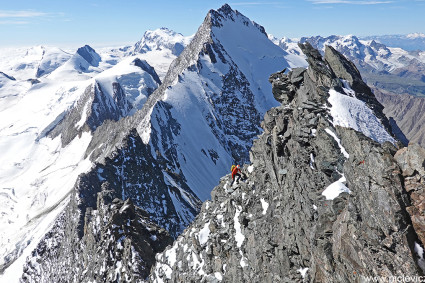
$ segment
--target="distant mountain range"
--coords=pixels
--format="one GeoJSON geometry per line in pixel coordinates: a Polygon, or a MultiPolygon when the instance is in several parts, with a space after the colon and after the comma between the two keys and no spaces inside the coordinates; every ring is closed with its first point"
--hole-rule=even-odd
{"type": "Polygon", "coordinates": [[[425,40],[425,34],[413,34],[406,36],[387,36],[400,41],[393,41],[394,47],[390,47],[380,42],[382,37],[372,37],[366,40],[352,35],[323,37],[319,36],[296,39],[283,38],[279,40],[269,35],[270,39],[288,53],[297,56],[303,56],[297,42],[309,42],[323,54],[326,45],[332,46],[353,62],[360,71],[364,80],[372,87],[381,103],[386,107],[385,113],[393,118],[394,123],[398,124],[409,140],[425,146],[425,138],[423,134],[425,130],[424,124],[417,121],[422,121],[424,116],[422,102],[425,96],[425,48],[418,45],[422,50],[409,51],[400,48],[402,42],[413,44],[425,40]]]}
{"type": "Polygon", "coordinates": [[[409,51],[425,50],[425,33],[412,33],[405,35],[393,35],[371,36],[361,37],[361,39],[368,40],[375,40],[389,47],[400,48],[409,51]]]}

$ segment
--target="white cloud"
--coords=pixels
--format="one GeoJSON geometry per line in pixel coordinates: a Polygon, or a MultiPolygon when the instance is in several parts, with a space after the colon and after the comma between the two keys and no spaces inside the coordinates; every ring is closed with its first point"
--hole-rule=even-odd
{"type": "Polygon", "coordinates": [[[29,24],[29,22],[25,21],[18,21],[9,20],[5,21],[0,21],[0,25],[22,25],[29,24]]]}
{"type": "Polygon", "coordinates": [[[26,18],[43,17],[48,15],[47,13],[34,11],[12,11],[0,10],[0,18],[26,18]]]}
{"type": "Polygon", "coordinates": [[[349,0],[308,0],[308,1],[313,3],[314,4],[345,4],[364,5],[368,5],[387,4],[394,3],[394,1],[367,1],[361,0],[363,1],[349,0]]]}

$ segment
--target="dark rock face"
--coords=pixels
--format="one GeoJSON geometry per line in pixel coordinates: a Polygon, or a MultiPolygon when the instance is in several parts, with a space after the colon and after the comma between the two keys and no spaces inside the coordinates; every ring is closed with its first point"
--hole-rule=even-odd
{"type": "MultiPolygon", "coordinates": [[[[174,237],[184,229],[196,215],[200,208],[201,204],[199,200],[187,186],[185,182],[184,176],[179,175],[177,166],[161,156],[154,157],[149,146],[144,144],[135,130],[127,137],[125,146],[113,156],[106,159],[104,164],[99,164],[88,173],[81,176],[78,182],[77,187],[80,201],[78,207],[82,212],[79,222],[83,223],[83,216],[87,210],[96,205],[96,195],[104,181],[111,183],[115,190],[115,194],[122,199],[130,198],[134,204],[144,209],[149,215],[151,220],[167,230],[174,237]],[[174,181],[174,186],[167,185],[165,175],[174,181]],[[179,206],[173,204],[178,201],[179,206]]],[[[169,154],[178,154],[174,152],[169,154]]]]}
{"type": "Polygon", "coordinates": [[[10,80],[16,81],[16,79],[12,76],[10,76],[5,73],[0,71],[0,75],[1,75],[10,80]]]}
{"type": "Polygon", "coordinates": [[[395,118],[389,117],[389,120],[392,132],[403,145],[406,146],[408,145],[409,141],[394,119],[395,118]]]}
{"type": "Polygon", "coordinates": [[[121,118],[127,116],[131,109],[131,106],[125,96],[125,94],[119,83],[113,82],[112,87],[113,91],[112,96],[104,92],[99,84],[97,83],[88,87],[82,96],[77,102],[76,106],[66,113],[61,114],[52,124],[42,131],[39,138],[49,135],[52,138],[61,135],[62,146],[65,146],[71,142],[75,137],[85,131],[89,131],[93,132],[107,120],[112,120],[117,121],[121,118]]]}
{"type": "Polygon", "coordinates": [[[411,200],[411,206],[407,207],[407,210],[410,214],[413,226],[418,235],[418,236],[422,243],[425,243],[425,169],[425,150],[416,144],[409,144],[409,146],[401,149],[396,153],[394,157],[401,168],[406,191],[409,193],[411,200]]]}
{"type": "Polygon", "coordinates": [[[139,67],[146,72],[150,74],[155,81],[156,82],[157,82],[159,86],[161,83],[160,79],[153,67],[148,64],[145,60],[142,60],[138,58],[136,58],[133,63],[134,63],[134,65],[139,67]]]}
{"type": "MultiPolygon", "coordinates": [[[[230,188],[231,176],[225,176],[211,194],[211,201],[205,202],[198,217],[172,245],[156,257],[158,263],[153,267],[150,281],[158,282],[364,282],[367,276],[380,276],[423,275],[418,263],[415,247],[422,237],[420,211],[414,212],[411,201],[422,199],[409,196],[408,190],[422,191],[417,185],[423,178],[417,177],[411,167],[423,172],[422,158],[406,158],[418,161],[403,163],[406,154],[416,154],[415,148],[395,155],[397,149],[390,143],[379,144],[353,129],[333,125],[331,117],[327,109],[329,90],[342,88],[343,83],[340,79],[345,74],[357,79],[357,72],[332,50],[327,48],[326,61],[308,43],[301,47],[306,54],[310,65],[306,71],[296,70],[287,74],[281,72],[271,76],[274,95],[284,103],[266,113],[263,125],[264,133],[255,141],[250,153],[252,165],[242,168],[249,178],[230,188]],[[330,197],[326,191],[336,186],[342,190],[330,197]],[[413,173],[414,178],[409,180],[415,184],[409,188],[404,176],[411,178],[413,173]],[[412,223],[409,210],[417,218],[417,224],[412,223]]],[[[351,85],[358,99],[365,99],[372,108],[375,103],[372,97],[364,97],[372,93],[351,85]]],[[[372,110],[381,117],[384,125],[388,123],[379,104],[372,110]]]]}
{"type": "Polygon", "coordinates": [[[107,182],[102,185],[102,191],[97,194],[97,205],[85,212],[83,226],[78,227],[78,210],[76,210],[78,198],[75,193],[71,203],[51,231],[47,234],[38,247],[32,254],[24,267],[23,282],[90,282],[94,280],[98,282],[140,282],[146,279],[154,262],[156,253],[163,250],[173,240],[167,232],[153,223],[149,218],[147,213],[136,206],[129,200],[123,201],[117,198],[107,182]],[[64,231],[60,226],[65,222],[73,222],[64,231]],[[76,234],[79,229],[83,229],[83,234],[81,238],[76,234]]]}
{"type": "Polygon", "coordinates": [[[85,47],[80,47],[77,51],[76,53],[80,55],[83,58],[91,65],[97,67],[99,66],[100,56],[96,53],[94,49],[87,45],[83,46],[85,47]]]}

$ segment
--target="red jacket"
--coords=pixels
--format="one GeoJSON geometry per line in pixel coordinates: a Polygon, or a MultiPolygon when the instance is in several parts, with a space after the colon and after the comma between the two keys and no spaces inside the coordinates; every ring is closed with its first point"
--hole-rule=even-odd
{"type": "Polygon", "coordinates": [[[237,167],[237,166],[233,169],[232,174],[232,179],[234,179],[235,175],[239,172],[241,172],[240,168],[237,167]]]}

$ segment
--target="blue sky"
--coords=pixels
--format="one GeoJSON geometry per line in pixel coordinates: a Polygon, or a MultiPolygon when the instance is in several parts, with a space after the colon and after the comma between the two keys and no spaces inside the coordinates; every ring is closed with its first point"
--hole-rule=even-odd
{"type": "Polygon", "coordinates": [[[316,35],[346,34],[363,35],[404,34],[415,32],[425,33],[425,0],[276,0],[265,1],[235,0],[224,1],[202,0],[184,0],[180,1],[164,0],[149,1],[143,0],[124,0],[120,1],[104,0],[15,0],[11,1],[1,0],[0,11],[0,47],[13,46],[26,46],[42,44],[64,47],[75,47],[87,44],[94,46],[106,46],[132,44],[139,40],[146,30],[167,27],[185,35],[194,34],[210,9],[217,9],[225,3],[265,27],[267,32],[279,37],[296,37],[316,35]]]}

